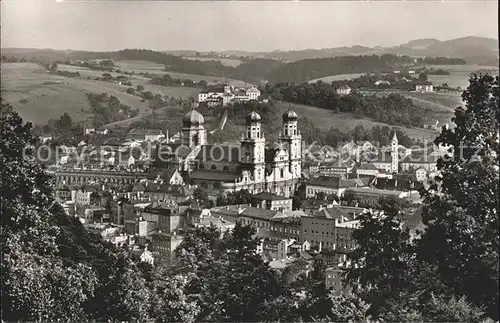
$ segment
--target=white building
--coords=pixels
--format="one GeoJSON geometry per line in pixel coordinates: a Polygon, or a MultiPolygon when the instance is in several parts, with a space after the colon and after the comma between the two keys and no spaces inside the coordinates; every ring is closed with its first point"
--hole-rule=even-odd
{"type": "Polygon", "coordinates": [[[415,91],[418,92],[424,93],[427,92],[434,92],[433,85],[416,85],[415,87],[415,91]]]}
{"type": "Polygon", "coordinates": [[[258,100],[261,94],[261,93],[258,89],[253,86],[252,87],[246,90],[246,95],[248,96],[249,100],[258,100]]]}
{"type": "Polygon", "coordinates": [[[342,95],[348,95],[350,94],[352,90],[349,86],[345,85],[340,86],[337,90],[336,89],[337,94],[342,95]]]}

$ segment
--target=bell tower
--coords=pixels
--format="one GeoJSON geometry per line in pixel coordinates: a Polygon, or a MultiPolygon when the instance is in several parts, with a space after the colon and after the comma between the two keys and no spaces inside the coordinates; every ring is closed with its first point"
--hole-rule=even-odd
{"type": "Polygon", "coordinates": [[[288,164],[289,170],[292,175],[292,179],[296,179],[301,177],[301,159],[302,155],[301,142],[301,135],[298,129],[298,116],[292,109],[288,109],[282,116],[282,129],[279,138],[279,140],[288,151],[289,158],[289,162],[288,164]]]}
{"type": "Polygon", "coordinates": [[[261,129],[261,117],[257,112],[253,111],[246,117],[244,131],[241,140],[241,150],[240,161],[243,167],[252,171],[255,182],[264,182],[265,176],[265,139],[261,129]]]}
{"type": "Polygon", "coordinates": [[[399,170],[399,156],[398,141],[396,133],[394,133],[394,135],[391,141],[391,172],[396,174],[399,170]]]}

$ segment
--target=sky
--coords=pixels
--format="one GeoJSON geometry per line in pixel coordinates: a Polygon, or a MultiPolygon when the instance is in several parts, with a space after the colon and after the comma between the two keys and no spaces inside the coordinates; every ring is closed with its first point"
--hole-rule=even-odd
{"type": "Polygon", "coordinates": [[[445,40],[467,36],[480,36],[498,39],[498,1],[473,0],[469,1],[410,1],[281,1],[275,2],[253,1],[102,1],[54,0],[50,1],[1,0],[1,47],[44,48],[101,51],[139,48],[158,50],[191,50],[206,51],[239,50],[252,51],[297,50],[309,48],[326,48],[357,45],[370,46],[395,46],[418,38],[434,38],[445,40]]]}

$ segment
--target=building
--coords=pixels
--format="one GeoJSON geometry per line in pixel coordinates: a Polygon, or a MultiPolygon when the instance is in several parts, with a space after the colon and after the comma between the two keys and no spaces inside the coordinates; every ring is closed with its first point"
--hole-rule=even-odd
{"type": "Polygon", "coordinates": [[[166,137],[161,130],[157,129],[141,129],[135,128],[130,130],[127,136],[127,139],[140,142],[151,142],[160,141],[166,138],[166,137]]]}
{"type": "Polygon", "coordinates": [[[256,87],[252,86],[252,87],[246,90],[246,95],[249,99],[250,100],[258,100],[261,94],[261,93],[256,87]]]}
{"type": "Polygon", "coordinates": [[[356,167],[356,176],[359,178],[363,176],[368,176],[368,177],[372,176],[376,176],[379,174],[379,170],[374,164],[370,163],[364,163],[366,164],[362,164],[356,167]]]}
{"type": "Polygon", "coordinates": [[[286,239],[293,239],[299,242],[302,222],[301,221],[302,217],[307,217],[307,214],[301,211],[290,211],[292,212],[278,213],[270,219],[270,228],[269,232],[270,238],[275,240],[286,239]]]}
{"type": "Polygon", "coordinates": [[[427,92],[434,92],[434,89],[432,84],[417,84],[415,87],[415,91],[418,92],[424,93],[427,92]]]}
{"type": "Polygon", "coordinates": [[[384,196],[390,196],[398,198],[405,198],[410,196],[410,192],[399,191],[395,190],[389,190],[370,188],[350,188],[347,192],[353,193],[357,196],[364,202],[374,202],[372,203],[378,202],[379,199],[384,196]]]}
{"type": "Polygon", "coordinates": [[[344,289],[344,284],[343,286],[342,278],[345,272],[340,268],[337,266],[333,266],[335,267],[330,267],[326,268],[325,273],[325,289],[330,290],[334,293],[333,294],[337,296],[341,294],[344,289]]]}
{"type": "Polygon", "coordinates": [[[277,148],[266,148],[266,141],[261,128],[261,116],[253,110],[245,119],[245,126],[239,146],[215,145],[208,145],[206,130],[203,125],[205,119],[195,108],[184,116],[181,134],[181,144],[166,144],[160,150],[158,158],[163,167],[176,166],[189,181],[205,189],[220,189],[226,192],[233,192],[245,189],[252,193],[267,192],[287,197],[292,195],[296,189],[302,173],[301,135],[298,129],[298,115],[290,109],[282,115],[282,129],[279,135],[277,148]]]}
{"type": "Polygon", "coordinates": [[[398,138],[395,132],[391,142],[390,151],[388,151],[381,149],[376,156],[371,157],[367,158],[367,162],[372,164],[378,169],[388,173],[397,173],[399,170],[399,149],[400,147],[398,143],[398,138]]]}
{"type": "Polygon", "coordinates": [[[347,95],[349,95],[352,91],[352,89],[347,85],[342,85],[336,90],[337,94],[342,96],[347,95]]]}
{"type": "Polygon", "coordinates": [[[426,151],[420,152],[413,152],[404,158],[401,162],[401,171],[408,171],[412,169],[417,169],[421,168],[429,172],[433,172],[437,170],[437,160],[439,157],[438,155],[430,153],[426,151]]]}
{"type": "Polygon", "coordinates": [[[259,192],[261,193],[254,194],[249,197],[251,201],[252,206],[264,208],[270,210],[285,212],[286,211],[292,211],[292,198],[278,195],[266,192],[259,192]]]}
{"type": "Polygon", "coordinates": [[[318,193],[323,193],[327,195],[333,194],[339,197],[343,195],[346,189],[353,187],[365,187],[367,184],[363,180],[358,178],[354,179],[347,179],[340,177],[321,176],[316,178],[311,179],[306,185],[306,198],[315,198],[318,193]]]}

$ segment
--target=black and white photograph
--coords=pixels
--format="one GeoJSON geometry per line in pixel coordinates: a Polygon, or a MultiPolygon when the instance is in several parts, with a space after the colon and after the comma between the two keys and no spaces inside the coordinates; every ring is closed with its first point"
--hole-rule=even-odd
{"type": "Polygon", "coordinates": [[[498,2],[479,0],[337,0],[227,1],[131,0],[1,0],[1,87],[0,92],[1,322],[181,322],[319,322],[465,322],[494,323],[500,321],[499,287],[500,137],[498,2]]]}

